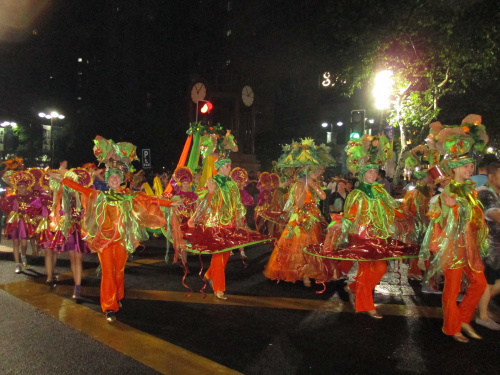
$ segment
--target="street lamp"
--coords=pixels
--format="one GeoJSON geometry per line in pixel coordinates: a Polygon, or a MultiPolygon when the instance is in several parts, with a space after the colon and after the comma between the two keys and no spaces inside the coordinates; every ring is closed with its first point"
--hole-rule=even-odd
{"type": "Polygon", "coordinates": [[[333,128],[333,124],[325,122],[324,122],[320,125],[324,128],[327,128],[330,124],[330,132],[327,131],[327,136],[326,143],[330,143],[332,142],[333,128]]]}
{"type": "Polygon", "coordinates": [[[55,144],[55,140],[53,136],[53,120],[56,119],[64,119],[65,117],[64,115],[54,111],[51,112],[46,114],[47,113],[40,112],[38,116],[46,119],[50,119],[50,133],[51,155],[51,163],[53,168],[55,168],[54,159],[55,144]]]}
{"type": "Polygon", "coordinates": [[[375,85],[373,90],[373,94],[375,98],[375,107],[380,110],[380,132],[382,132],[382,117],[383,111],[390,107],[390,97],[392,93],[394,81],[393,80],[393,72],[390,70],[384,70],[377,73],[375,77],[375,85]]]}

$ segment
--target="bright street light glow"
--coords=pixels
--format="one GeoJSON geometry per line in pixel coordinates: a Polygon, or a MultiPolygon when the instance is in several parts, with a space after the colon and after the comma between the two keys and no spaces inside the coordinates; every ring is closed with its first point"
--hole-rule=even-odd
{"type": "Polygon", "coordinates": [[[66,117],[62,114],[57,113],[59,112],[53,111],[49,114],[48,114],[41,112],[38,114],[39,116],[40,117],[48,119],[63,119],[66,117]]]}
{"type": "Polygon", "coordinates": [[[12,126],[10,127],[16,128],[18,123],[14,122],[5,121],[1,123],[0,126],[3,127],[12,126]]]}
{"type": "Polygon", "coordinates": [[[487,150],[487,152],[492,153],[493,153],[494,149],[493,147],[488,147],[487,150]]]}
{"type": "Polygon", "coordinates": [[[320,125],[325,128],[329,125],[329,124],[325,122],[320,125]]]}
{"type": "Polygon", "coordinates": [[[374,119],[370,119],[367,121],[371,124],[374,124],[375,120],[374,119]]]}
{"type": "Polygon", "coordinates": [[[390,101],[390,97],[392,93],[393,85],[393,73],[390,69],[378,72],[375,78],[375,85],[373,90],[373,94],[375,98],[375,107],[381,110],[389,108],[391,103],[390,101]]]}
{"type": "Polygon", "coordinates": [[[339,121],[338,123],[337,121],[337,126],[340,126],[338,127],[343,126],[343,122],[339,121]]]}

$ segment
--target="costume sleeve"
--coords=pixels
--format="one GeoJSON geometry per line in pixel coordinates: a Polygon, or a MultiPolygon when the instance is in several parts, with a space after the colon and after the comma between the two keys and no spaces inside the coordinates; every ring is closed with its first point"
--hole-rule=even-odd
{"type": "Polygon", "coordinates": [[[90,195],[93,191],[93,189],[87,188],[80,185],[76,182],[71,180],[72,179],[64,178],[61,183],[70,188],[83,194],[88,197],[90,196],[90,195]]]}

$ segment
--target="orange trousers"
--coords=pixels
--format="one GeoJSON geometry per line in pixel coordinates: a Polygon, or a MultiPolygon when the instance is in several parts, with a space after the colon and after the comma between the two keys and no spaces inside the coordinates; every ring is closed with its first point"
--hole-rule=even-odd
{"type": "Polygon", "coordinates": [[[373,298],[373,291],[374,289],[386,272],[387,268],[386,261],[358,261],[358,271],[355,282],[347,285],[356,296],[355,301],[355,308],[356,312],[370,311],[375,309],[373,298]]]}
{"type": "Polygon", "coordinates": [[[124,247],[117,243],[115,243],[110,246],[105,248],[98,254],[101,266],[101,280],[100,297],[101,307],[103,312],[110,310],[117,312],[119,310],[118,301],[122,300],[124,296],[124,270],[128,255],[124,247]]]}
{"type": "Polygon", "coordinates": [[[212,280],[214,293],[216,292],[225,291],[225,268],[231,254],[230,250],[222,253],[212,254],[210,267],[205,274],[205,279],[212,280]]]}
{"type": "Polygon", "coordinates": [[[487,283],[483,272],[475,272],[468,266],[462,268],[443,270],[445,280],[443,293],[442,297],[443,315],[444,320],[443,325],[443,332],[447,335],[452,335],[461,332],[461,323],[469,324],[474,314],[480,300],[487,286],[487,283]],[[460,305],[457,305],[457,298],[460,291],[462,276],[464,271],[469,281],[469,285],[460,305]]]}

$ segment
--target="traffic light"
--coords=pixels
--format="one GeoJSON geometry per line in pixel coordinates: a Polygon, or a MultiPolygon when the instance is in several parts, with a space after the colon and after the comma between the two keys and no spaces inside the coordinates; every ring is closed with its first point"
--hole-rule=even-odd
{"type": "Polygon", "coordinates": [[[355,110],[351,111],[351,128],[352,134],[357,133],[359,134],[363,134],[365,129],[365,110],[363,109],[358,109],[360,110],[355,110]]]}
{"type": "Polygon", "coordinates": [[[357,139],[361,138],[361,134],[358,132],[353,132],[351,133],[349,138],[352,139],[357,139]]]}
{"type": "Polygon", "coordinates": [[[203,100],[198,100],[196,104],[196,122],[200,121],[205,123],[209,121],[209,115],[213,108],[214,108],[213,104],[209,101],[203,100]]]}
{"type": "Polygon", "coordinates": [[[200,109],[200,113],[204,114],[208,114],[213,108],[213,104],[210,102],[207,101],[203,103],[200,109]]]}

